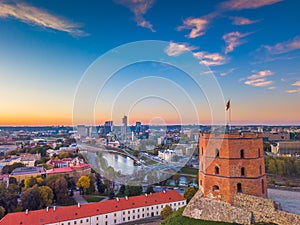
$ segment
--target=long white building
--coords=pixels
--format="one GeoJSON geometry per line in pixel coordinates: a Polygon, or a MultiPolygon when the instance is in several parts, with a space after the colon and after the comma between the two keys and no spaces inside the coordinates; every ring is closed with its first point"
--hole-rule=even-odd
{"type": "Polygon", "coordinates": [[[159,216],[163,208],[167,205],[171,206],[174,211],[186,205],[186,199],[174,190],[162,192],[131,197],[119,198],[102,202],[71,206],[59,207],[31,211],[12,213],[7,214],[0,222],[1,225],[42,225],[40,224],[49,225],[111,225],[134,221],[155,216],[159,216]]]}

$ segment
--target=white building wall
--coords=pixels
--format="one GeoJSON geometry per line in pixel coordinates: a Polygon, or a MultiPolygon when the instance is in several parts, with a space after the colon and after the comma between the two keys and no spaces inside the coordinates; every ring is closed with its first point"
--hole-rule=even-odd
{"type": "Polygon", "coordinates": [[[172,207],[173,211],[175,211],[180,208],[186,205],[186,200],[182,201],[179,201],[161,204],[143,207],[135,208],[104,214],[97,215],[90,217],[81,218],[73,220],[59,222],[57,223],[52,223],[47,225],[108,225],[121,224],[127,222],[135,221],[155,216],[160,216],[161,212],[166,205],[168,205],[172,207]]]}

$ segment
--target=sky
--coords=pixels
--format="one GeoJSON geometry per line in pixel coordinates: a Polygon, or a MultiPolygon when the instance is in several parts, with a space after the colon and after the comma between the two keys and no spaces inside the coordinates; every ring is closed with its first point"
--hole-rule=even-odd
{"type": "MultiPolygon", "coordinates": [[[[299,18],[300,2],[292,0],[228,0],[224,1],[198,0],[173,1],[169,0],[87,0],[75,0],[71,2],[66,0],[26,0],[22,1],[10,0],[0,0],[0,97],[1,101],[0,125],[69,125],[83,123],[101,124],[108,119],[120,125],[123,114],[129,115],[129,123],[133,124],[138,120],[144,123],[189,124],[199,124],[221,123],[229,119],[229,112],[225,111],[225,104],[230,98],[230,123],[237,124],[300,125],[300,28],[298,24],[299,18]],[[105,65],[108,69],[113,64],[131,59],[137,60],[112,73],[102,89],[100,83],[90,81],[97,91],[85,87],[86,96],[80,100],[79,106],[76,97],[89,72],[107,52],[114,52],[105,65]],[[119,46],[146,40],[163,41],[164,49],[156,48],[146,42],[145,47],[137,47],[129,50],[123,58],[118,57],[119,46]],[[138,61],[140,55],[150,51],[157,52],[157,62],[138,61]],[[177,62],[187,69],[201,67],[198,72],[192,74],[196,80],[200,77],[201,84],[194,82],[186,71],[176,67],[177,62]],[[94,108],[86,109],[85,103],[90,101],[94,108]],[[219,93],[219,100],[215,102],[212,93],[219,93]],[[207,79],[214,79],[216,84],[205,83],[207,79]],[[74,111],[76,107],[81,108],[79,117],[74,111]],[[172,65],[165,63],[165,59],[176,63],[172,65]],[[94,113],[92,119],[88,110],[94,113]]],[[[105,70],[98,66],[97,75],[99,79],[105,76],[105,70]]]]}

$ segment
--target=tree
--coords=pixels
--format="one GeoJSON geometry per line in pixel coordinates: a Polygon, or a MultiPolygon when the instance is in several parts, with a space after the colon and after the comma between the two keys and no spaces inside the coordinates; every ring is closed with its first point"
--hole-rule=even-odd
{"type": "MultiPolygon", "coordinates": [[[[81,176],[78,180],[76,184],[80,189],[85,190],[83,189],[88,189],[90,186],[90,178],[87,176],[83,176],[85,175],[81,176]]],[[[81,192],[84,193],[84,192],[85,191],[81,192]]]]}
{"type": "Polygon", "coordinates": [[[5,209],[1,206],[0,207],[0,219],[2,219],[4,217],[5,213],[5,209]]]}
{"type": "Polygon", "coordinates": [[[125,193],[124,194],[129,197],[130,196],[137,196],[142,194],[142,186],[133,186],[127,185],[125,189],[125,193]]]}
{"type": "Polygon", "coordinates": [[[152,185],[148,185],[146,191],[147,194],[154,193],[155,193],[155,192],[152,185]]]}
{"type": "Polygon", "coordinates": [[[161,214],[161,216],[163,220],[164,220],[170,216],[173,212],[172,208],[168,205],[167,205],[162,209],[161,214]]]}
{"type": "Polygon", "coordinates": [[[187,187],[185,190],[184,194],[184,198],[188,199],[187,200],[188,203],[191,199],[192,199],[195,194],[196,194],[197,190],[195,187],[187,187]]]}
{"type": "Polygon", "coordinates": [[[113,190],[112,189],[109,193],[109,199],[113,199],[115,196],[115,194],[113,190]]]}
{"type": "Polygon", "coordinates": [[[96,173],[96,181],[97,189],[99,193],[104,193],[106,188],[107,187],[103,184],[100,174],[96,173]]]}
{"type": "Polygon", "coordinates": [[[173,175],[173,179],[176,186],[178,186],[180,181],[180,174],[176,173],[173,175]]]}
{"type": "Polygon", "coordinates": [[[9,177],[9,184],[14,184],[18,185],[17,179],[14,177],[9,177]]]}
{"type": "Polygon", "coordinates": [[[64,177],[67,182],[67,188],[72,190],[75,189],[76,185],[74,179],[67,174],[68,175],[64,175],[64,177]]]}
{"type": "Polygon", "coordinates": [[[61,152],[59,155],[59,159],[68,158],[70,157],[69,153],[67,152],[61,152]]]}
{"type": "Polygon", "coordinates": [[[132,153],[133,156],[138,157],[139,155],[139,150],[134,150],[132,153]]]}
{"type": "Polygon", "coordinates": [[[17,206],[18,191],[19,189],[18,185],[12,184],[10,184],[7,189],[4,186],[0,185],[0,206],[2,206],[5,208],[6,212],[12,212],[17,206]]]}
{"type": "Polygon", "coordinates": [[[277,174],[276,161],[272,158],[270,160],[269,158],[267,165],[266,163],[267,167],[267,172],[273,174],[277,174]]]}
{"type": "Polygon", "coordinates": [[[54,195],[54,199],[58,202],[56,203],[63,203],[67,200],[68,196],[68,192],[67,183],[66,179],[62,176],[61,175],[57,175],[55,176],[51,176],[46,179],[46,185],[50,187],[52,190],[54,195]]]}
{"type": "Polygon", "coordinates": [[[96,192],[95,191],[95,185],[96,179],[93,173],[92,173],[88,175],[88,177],[90,180],[90,185],[87,191],[89,194],[96,192]]]}
{"type": "Polygon", "coordinates": [[[32,187],[36,184],[37,184],[37,179],[33,177],[29,177],[31,178],[26,178],[24,181],[24,188],[26,189],[32,187]]]}
{"type": "Polygon", "coordinates": [[[39,209],[41,201],[40,194],[39,190],[37,186],[36,186],[29,188],[23,192],[21,197],[22,205],[23,209],[34,210],[39,209]]]}
{"type": "Polygon", "coordinates": [[[5,174],[9,174],[15,169],[20,167],[24,167],[26,166],[22,163],[14,163],[11,165],[7,165],[2,168],[2,173],[5,174]]]}
{"type": "Polygon", "coordinates": [[[125,193],[126,186],[123,184],[122,184],[119,191],[120,194],[124,195],[125,193]]]}
{"type": "Polygon", "coordinates": [[[51,188],[47,186],[41,186],[40,188],[39,186],[40,200],[40,207],[43,208],[51,205],[53,200],[54,196],[53,192],[51,188]]]}

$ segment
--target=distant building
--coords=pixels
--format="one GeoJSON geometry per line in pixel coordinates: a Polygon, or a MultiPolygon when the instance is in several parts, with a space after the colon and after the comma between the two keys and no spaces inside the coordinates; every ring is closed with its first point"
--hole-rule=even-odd
{"type": "Polygon", "coordinates": [[[49,208],[40,210],[30,211],[24,212],[10,213],[0,220],[0,225],[5,224],[40,225],[44,224],[51,225],[72,225],[76,224],[85,225],[113,225],[136,221],[147,218],[158,216],[166,205],[169,205],[174,211],[186,205],[186,199],[181,196],[177,191],[172,190],[165,192],[161,192],[145,195],[121,198],[100,202],[81,205],[80,204],[71,206],[49,208]]]}
{"type": "Polygon", "coordinates": [[[127,126],[128,120],[127,122],[127,117],[125,114],[124,117],[123,116],[122,120],[121,135],[123,140],[126,140],[127,136],[127,126]]]}
{"type": "Polygon", "coordinates": [[[25,166],[34,167],[36,161],[41,159],[41,154],[39,153],[35,154],[31,154],[25,153],[27,154],[21,154],[20,157],[20,162],[24,164],[25,166]]]}
{"type": "Polygon", "coordinates": [[[65,159],[50,160],[45,163],[48,165],[50,165],[56,168],[62,168],[69,167],[71,165],[72,159],[70,158],[63,158],[65,159]]]}
{"type": "Polygon", "coordinates": [[[263,140],[266,141],[272,142],[281,141],[289,141],[290,139],[290,134],[286,132],[266,132],[262,133],[263,140]]]}
{"type": "Polygon", "coordinates": [[[282,142],[278,142],[274,144],[271,145],[271,149],[272,153],[280,155],[292,155],[290,156],[296,155],[300,155],[300,141],[286,141],[282,142]]]}
{"type": "Polygon", "coordinates": [[[87,129],[89,128],[84,125],[78,125],[77,128],[77,134],[81,137],[87,137],[88,136],[88,132],[89,130],[87,129]]]}
{"type": "Polygon", "coordinates": [[[171,162],[172,161],[172,157],[177,154],[174,152],[176,151],[168,149],[166,150],[159,150],[158,153],[158,157],[163,160],[169,162],[171,162]]]}
{"type": "Polygon", "coordinates": [[[40,166],[36,167],[21,167],[14,169],[10,175],[8,176],[16,178],[17,181],[19,182],[27,178],[40,176],[45,177],[46,173],[46,171],[43,167],[39,167],[40,166]]]}
{"type": "Polygon", "coordinates": [[[106,121],[104,124],[103,130],[104,134],[105,135],[106,135],[112,132],[113,130],[113,121],[106,121]]]}
{"type": "MultiPolygon", "coordinates": [[[[66,167],[60,167],[47,170],[46,171],[46,175],[49,176],[60,174],[64,175],[68,175],[76,180],[81,176],[85,175],[86,176],[90,174],[91,172],[91,168],[89,164],[83,163],[79,161],[74,160],[72,161],[66,161],[67,165],[66,167]]],[[[63,166],[65,166],[61,164],[61,163],[59,164],[63,166]]],[[[58,162],[53,161],[56,163],[58,162]]]]}

